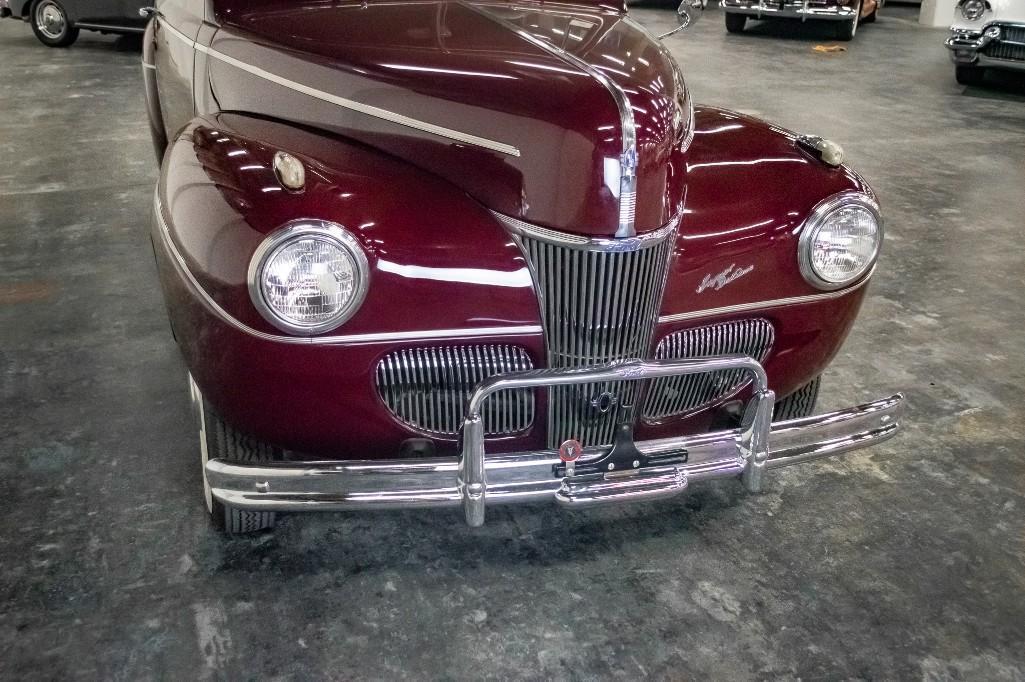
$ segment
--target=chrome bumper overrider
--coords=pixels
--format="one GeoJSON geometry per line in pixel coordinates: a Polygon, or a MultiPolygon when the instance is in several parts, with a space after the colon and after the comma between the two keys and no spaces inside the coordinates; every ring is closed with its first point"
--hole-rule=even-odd
{"type": "Polygon", "coordinates": [[[956,63],[974,63],[978,57],[978,52],[991,42],[996,37],[980,31],[973,31],[958,29],[954,29],[944,43],[949,50],[952,60],[956,63]]]}
{"type": "Polygon", "coordinates": [[[462,506],[469,525],[483,525],[486,505],[554,499],[564,505],[582,507],[596,504],[665,498],[683,492],[692,481],[738,476],[749,491],[760,491],[765,470],[844,453],[888,439],[898,432],[905,398],[900,394],[836,412],[772,423],[774,397],[760,363],[748,357],[732,356],[671,361],[638,361],[576,370],[537,370],[499,375],[479,384],[467,404],[461,457],[402,460],[364,460],[254,464],[212,459],[205,468],[213,496],[224,504],[247,510],[307,511],[462,506]],[[614,446],[587,449],[575,465],[575,474],[567,477],[558,453],[552,450],[485,456],[481,410],[484,400],[497,391],[519,388],[644,379],[737,369],[751,374],[754,388],[739,429],[634,443],[623,437],[614,446]]]}
{"type": "Polygon", "coordinates": [[[721,7],[728,13],[742,14],[754,17],[758,19],[765,19],[774,17],[825,20],[850,20],[857,15],[857,8],[835,5],[824,7],[811,6],[808,0],[787,0],[783,3],[764,0],[721,0],[721,7]]]}

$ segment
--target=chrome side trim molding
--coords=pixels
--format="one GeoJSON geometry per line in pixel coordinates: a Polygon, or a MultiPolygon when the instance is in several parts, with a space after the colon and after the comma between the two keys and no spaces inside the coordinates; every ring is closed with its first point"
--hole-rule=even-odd
{"type": "Polygon", "coordinates": [[[77,22],[75,26],[89,30],[104,31],[122,33],[129,33],[140,34],[145,32],[145,28],[134,27],[132,26],[122,26],[77,22]]]}
{"type": "Polygon", "coordinates": [[[428,330],[308,337],[286,336],[259,331],[238,320],[220,306],[206,291],[188,267],[184,258],[171,237],[159,198],[154,198],[154,213],[160,227],[161,241],[170,254],[175,265],[205,305],[223,321],[237,330],[262,340],[288,344],[331,345],[377,343],[428,340],[448,340],[462,338],[533,335],[542,333],[541,325],[523,325],[458,329],[428,330]]]}
{"type": "Polygon", "coordinates": [[[661,316],[658,318],[659,323],[672,323],[720,315],[725,315],[773,308],[812,303],[838,298],[854,292],[867,284],[874,271],[874,266],[861,281],[847,288],[823,293],[754,302],[722,307],[661,316]]]}
{"type": "Polygon", "coordinates": [[[174,27],[160,16],[160,19],[156,25],[165,30],[171,35],[183,42],[193,49],[197,48],[197,43],[191,38],[174,27]]]}
{"type": "Polygon", "coordinates": [[[160,25],[170,33],[196,50],[217,60],[275,84],[328,103],[376,118],[465,144],[487,149],[510,156],[518,157],[522,154],[517,147],[472,134],[455,130],[423,121],[377,107],[339,96],[296,82],[234,58],[210,47],[198,43],[163,21],[160,25]]]}
{"type": "Polygon", "coordinates": [[[626,92],[604,72],[569,52],[530,33],[483,7],[464,0],[460,0],[460,4],[513,32],[526,41],[584,72],[602,84],[611,95],[619,112],[622,135],[622,152],[620,158],[619,223],[615,237],[620,238],[635,237],[636,187],[638,159],[636,127],[632,109],[626,92]]]}

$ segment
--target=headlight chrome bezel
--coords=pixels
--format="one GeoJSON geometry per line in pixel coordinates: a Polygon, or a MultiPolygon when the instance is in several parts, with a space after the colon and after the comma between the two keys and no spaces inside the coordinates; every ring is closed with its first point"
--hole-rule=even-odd
{"type": "Polygon", "coordinates": [[[861,280],[871,272],[878,258],[882,246],[884,231],[883,219],[876,201],[870,195],[860,192],[843,192],[827,198],[816,205],[802,225],[798,245],[798,258],[801,274],[809,284],[821,290],[832,291],[847,287],[861,280]],[[813,267],[811,250],[813,241],[830,216],[837,211],[850,206],[856,206],[866,209],[872,214],[876,224],[876,236],[874,252],[871,258],[851,276],[842,281],[831,281],[821,276],[813,267]]]}
{"type": "Polygon", "coordinates": [[[259,245],[251,258],[247,276],[248,287],[251,301],[264,319],[280,330],[299,336],[309,336],[331,330],[349,320],[361,306],[368,292],[370,275],[369,264],[364,249],[355,237],[341,225],[318,219],[301,219],[287,223],[266,237],[259,245]],[[311,237],[322,240],[348,253],[355,265],[355,272],[358,279],[354,287],[354,293],[347,303],[328,319],[315,323],[303,324],[282,315],[267,301],[263,290],[262,277],[265,267],[275,254],[295,241],[311,237]]]}
{"type": "Polygon", "coordinates": [[[961,0],[958,4],[957,8],[963,19],[972,22],[980,20],[990,9],[989,3],[984,0],[961,0]],[[970,15],[967,9],[971,5],[982,8],[977,13],[970,15]]]}

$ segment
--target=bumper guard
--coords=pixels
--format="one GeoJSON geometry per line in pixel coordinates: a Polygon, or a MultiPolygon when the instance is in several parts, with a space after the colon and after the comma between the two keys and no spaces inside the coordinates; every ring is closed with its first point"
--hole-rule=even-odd
{"type": "Polygon", "coordinates": [[[243,510],[318,511],[462,506],[468,525],[483,525],[486,505],[556,499],[561,504],[574,507],[672,497],[684,491],[692,481],[739,476],[747,491],[760,492],[766,470],[841,454],[886,440],[898,432],[905,398],[900,394],[831,413],[772,423],[774,393],[768,389],[766,374],[758,362],[744,355],[669,361],[636,361],[584,369],[560,370],[545,369],[499,375],[479,384],[468,402],[463,429],[462,456],[422,459],[252,463],[210,460],[205,468],[213,496],[223,503],[243,510]],[[628,426],[614,446],[586,449],[568,476],[557,451],[547,450],[486,456],[481,409],[488,396],[502,390],[611,381],[638,380],[732,369],[744,370],[753,378],[753,391],[738,429],[633,443],[628,426]]]}

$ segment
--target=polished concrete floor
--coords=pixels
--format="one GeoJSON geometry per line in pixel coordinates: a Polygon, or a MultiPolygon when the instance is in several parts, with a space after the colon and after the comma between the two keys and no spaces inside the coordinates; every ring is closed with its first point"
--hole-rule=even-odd
{"type": "MultiPolygon", "coordinates": [[[[988,88],[960,88],[942,46],[944,32],[918,27],[912,10],[889,6],[877,24],[863,27],[844,53],[817,53],[814,46],[832,43],[828,29],[797,25],[755,27],[746,35],[726,35],[718,10],[668,43],[685,68],[697,100],[732,107],[839,141],[880,193],[888,223],[886,251],[855,331],[825,378],[822,407],[830,408],[904,389],[911,405],[903,437],[841,461],[781,472],[762,495],[748,496],[733,482],[699,486],[677,501],[577,514],[546,506],[493,510],[484,529],[466,529],[456,512],[347,514],[287,517],[275,535],[229,539],[210,529],[201,503],[198,457],[181,362],[168,332],[147,236],[155,170],[143,112],[138,56],[129,45],[89,34],[64,52],[40,47],[24,24],[0,22],[0,679],[185,679],[622,678],[730,679],[803,678],[1024,680],[1025,671],[1025,248],[1025,79],[1002,76],[988,88]]],[[[657,30],[670,26],[670,10],[642,6],[634,14],[657,30]]]]}

